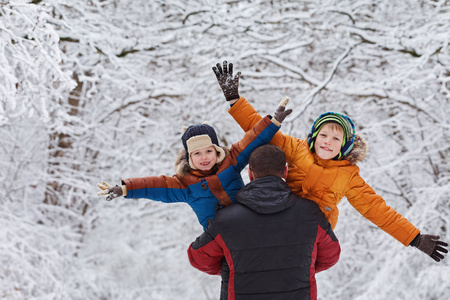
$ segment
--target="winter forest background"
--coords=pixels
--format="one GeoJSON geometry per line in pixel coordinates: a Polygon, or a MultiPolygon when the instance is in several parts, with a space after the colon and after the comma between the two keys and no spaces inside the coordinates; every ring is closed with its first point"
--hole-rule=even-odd
{"type": "MultiPolygon", "coordinates": [[[[450,163],[448,159],[450,152],[450,1],[334,0],[263,0],[241,1],[201,0],[90,0],[4,1],[0,3],[0,280],[0,299],[218,299],[220,279],[200,272],[190,266],[186,252],[188,245],[203,231],[190,208],[183,204],[165,204],[144,199],[130,200],[119,198],[109,202],[96,195],[96,183],[103,180],[116,185],[123,178],[174,174],[173,162],[180,147],[181,127],[208,120],[216,129],[223,145],[230,145],[240,139],[244,133],[227,113],[227,105],[210,67],[225,59],[235,64],[235,70],[242,72],[240,91],[262,114],[272,113],[283,95],[289,95],[294,112],[283,125],[282,132],[301,138],[305,137],[313,121],[320,113],[331,110],[347,113],[370,144],[369,157],[360,166],[362,175],[387,202],[425,233],[439,234],[444,241],[450,242],[450,163]]],[[[342,247],[341,259],[335,267],[317,275],[319,299],[447,299],[450,294],[450,257],[438,264],[415,248],[405,247],[366,220],[344,199],[340,205],[340,219],[336,231],[342,247]]]]}

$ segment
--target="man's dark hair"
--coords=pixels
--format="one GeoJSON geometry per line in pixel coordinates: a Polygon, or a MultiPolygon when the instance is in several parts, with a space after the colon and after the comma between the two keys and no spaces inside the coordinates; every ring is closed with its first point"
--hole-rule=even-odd
{"type": "Polygon", "coordinates": [[[251,154],[249,160],[249,167],[252,172],[256,178],[259,178],[267,176],[275,176],[284,177],[284,173],[286,164],[286,158],[285,154],[282,149],[274,145],[267,144],[259,147],[254,150],[251,154]]]}

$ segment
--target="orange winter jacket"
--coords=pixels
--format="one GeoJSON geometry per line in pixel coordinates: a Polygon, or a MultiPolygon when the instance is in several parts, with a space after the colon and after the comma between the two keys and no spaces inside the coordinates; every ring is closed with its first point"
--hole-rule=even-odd
{"type": "MultiPolygon", "coordinates": [[[[302,140],[282,134],[279,130],[270,143],[284,149],[289,167],[287,183],[295,194],[316,202],[324,213],[334,230],[338,220],[339,211],[337,207],[344,195],[349,202],[359,213],[406,246],[419,234],[419,230],[400,214],[386,204],[382,197],[376,194],[374,190],[367,184],[359,174],[359,168],[355,163],[362,160],[365,156],[367,151],[367,145],[362,137],[357,136],[354,147],[345,159],[337,161],[320,159],[317,155],[310,152],[307,139],[302,140]]],[[[245,98],[241,97],[228,111],[245,132],[262,118],[245,98]]]]}

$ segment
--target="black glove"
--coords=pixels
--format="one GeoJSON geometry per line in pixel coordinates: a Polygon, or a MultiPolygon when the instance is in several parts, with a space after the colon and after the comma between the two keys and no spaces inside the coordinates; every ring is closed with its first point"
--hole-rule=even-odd
{"type": "Polygon", "coordinates": [[[441,253],[448,253],[448,249],[442,247],[448,247],[448,244],[439,240],[440,236],[425,234],[420,234],[412,241],[411,245],[417,248],[422,251],[428,255],[433,259],[438,262],[445,257],[441,253]]]}
{"type": "Polygon", "coordinates": [[[275,114],[274,115],[274,119],[278,121],[280,123],[282,123],[287,116],[292,113],[292,109],[290,109],[286,110],[285,108],[288,102],[289,102],[289,98],[286,96],[284,97],[283,97],[279,105],[276,110],[275,114]]]}
{"type": "Polygon", "coordinates": [[[224,94],[227,101],[235,100],[240,98],[238,91],[239,83],[239,79],[241,75],[239,71],[233,79],[233,65],[231,62],[227,67],[227,61],[223,61],[223,70],[218,62],[216,66],[212,68],[217,78],[217,80],[224,94]]]}

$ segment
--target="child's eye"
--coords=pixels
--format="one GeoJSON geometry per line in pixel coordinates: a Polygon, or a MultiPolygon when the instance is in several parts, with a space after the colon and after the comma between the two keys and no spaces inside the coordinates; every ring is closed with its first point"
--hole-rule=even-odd
{"type": "Polygon", "coordinates": [[[212,153],[214,151],[212,150],[207,150],[207,153],[212,153]]]}

